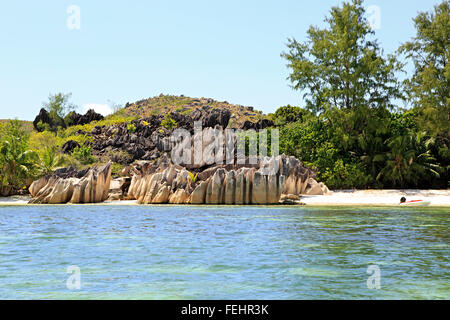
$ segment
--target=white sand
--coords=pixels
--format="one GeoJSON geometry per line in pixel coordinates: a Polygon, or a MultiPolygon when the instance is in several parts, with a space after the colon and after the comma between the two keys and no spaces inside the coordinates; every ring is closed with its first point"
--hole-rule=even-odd
{"type": "Polygon", "coordinates": [[[430,201],[432,206],[450,206],[450,190],[344,190],[340,191],[334,191],[331,195],[315,196],[302,196],[301,201],[307,205],[323,206],[340,205],[353,205],[376,206],[395,206],[399,204],[401,197],[405,197],[407,201],[412,200],[419,200],[430,201]]]}
{"type": "MultiPolygon", "coordinates": [[[[404,197],[408,200],[419,200],[430,201],[432,206],[437,206],[450,207],[450,190],[344,190],[342,191],[334,191],[331,195],[313,196],[302,196],[301,201],[309,206],[386,206],[397,206],[401,197],[404,197]]],[[[0,197],[0,205],[26,205],[31,198],[28,196],[16,196],[4,198],[0,197]]],[[[137,201],[108,201],[96,205],[137,205],[137,201]]]]}
{"type": "Polygon", "coordinates": [[[31,198],[31,196],[14,196],[10,197],[0,197],[0,206],[3,205],[26,205],[29,201],[31,198]]]}

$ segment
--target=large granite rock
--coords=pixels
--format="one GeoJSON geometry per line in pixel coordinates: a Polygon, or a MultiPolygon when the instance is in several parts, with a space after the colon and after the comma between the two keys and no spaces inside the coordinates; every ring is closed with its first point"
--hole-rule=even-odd
{"type": "MultiPolygon", "coordinates": [[[[283,194],[289,194],[289,198],[298,201],[301,194],[325,194],[329,192],[325,185],[314,180],[315,172],[305,166],[296,158],[283,155],[276,157],[267,157],[261,160],[259,166],[251,168],[234,165],[228,165],[212,167],[204,171],[197,176],[197,180],[183,167],[165,163],[162,167],[147,163],[138,165],[139,168],[128,169],[128,172],[135,172],[128,193],[129,199],[135,199],[141,204],[159,204],[163,203],[184,204],[241,205],[250,204],[259,205],[278,204],[283,194]]],[[[286,197],[282,200],[286,202],[286,197]]]]}
{"type": "Polygon", "coordinates": [[[108,197],[111,179],[111,162],[106,165],[98,168],[93,168],[82,171],[77,171],[72,168],[60,170],[50,176],[42,178],[36,181],[30,186],[29,190],[33,198],[30,201],[31,204],[53,204],[76,203],[97,203],[105,201],[108,197]]]}

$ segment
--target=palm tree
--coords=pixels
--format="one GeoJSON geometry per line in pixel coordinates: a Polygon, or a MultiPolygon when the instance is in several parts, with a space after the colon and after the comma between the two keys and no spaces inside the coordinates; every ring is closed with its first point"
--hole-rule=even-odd
{"type": "MultiPolygon", "coordinates": [[[[37,157],[36,153],[30,150],[23,150],[23,148],[17,148],[18,144],[9,140],[5,140],[1,143],[0,152],[0,168],[2,175],[1,180],[3,186],[9,186],[15,189],[20,189],[25,186],[25,180],[34,174],[34,165],[37,157]]],[[[17,137],[12,139],[18,139],[17,137]]]]}
{"type": "Polygon", "coordinates": [[[39,164],[38,162],[39,173],[42,175],[47,175],[52,173],[59,167],[63,164],[65,160],[58,150],[55,146],[47,146],[39,156],[39,164]]]}
{"type": "Polygon", "coordinates": [[[391,138],[385,141],[390,151],[383,155],[379,155],[377,158],[378,161],[385,161],[385,165],[378,175],[376,180],[382,180],[386,183],[390,184],[395,187],[417,186],[421,180],[426,183],[431,177],[439,177],[437,170],[440,167],[434,163],[435,159],[432,156],[428,146],[432,143],[432,139],[426,139],[425,133],[408,133],[408,134],[391,138]]]}

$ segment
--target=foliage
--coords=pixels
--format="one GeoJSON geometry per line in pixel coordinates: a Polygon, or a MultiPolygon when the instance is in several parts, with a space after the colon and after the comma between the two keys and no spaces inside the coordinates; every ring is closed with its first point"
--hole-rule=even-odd
{"type": "Polygon", "coordinates": [[[107,159],[101,159],[105,161],[103,162],[107,162],[110,160],[114,162],[122,165],[126,165],[131,163],[134,159],[133,155],[124,150],[112,150],[107,153],[107,159]]]}
{"type": "Polygon", "coordinates": [[[96,160],[96,159],[92,154],[92,147],[88,145],[82,145],[79,147],[75,148],[71,154],[74,158],[75,159],[81,163],[79,164],[86,165],[93,164],[96,160]]]}
{"type": "Polygon", "coordinates": [[[70,113],[74,111],[77,107],[69,102],[71,96],[70,92],[69,94],[58,93],[54,95],[49,95],[48,102],[43,104],[49,115],[50,119],[50,124],[40,122],[36,125],[39,131],[45,131],[50,130],[55,132],[61,128],[66,128],[66,119],[70,118],[70,113]]]}
{"type": "MultiPolygon", "coordinates": [[[[294,39],[290,39],[288,44],[289,52],[281,54],[287,61],[291,72],[289,79],[292,83],[294,89],[305,91],[304,96],[307,104],[307,108],[315,112],[323,112],[331,108],[355,110],[362,114],[366,114],[370,109],[392,107],[391,99],[401,97],[399,86],[395,73],[401,66],[393,55],[384,58],[376,40],[371,38],[374,34],[364,16],[364,9],[362,5],[362,0],[354,0],[353,3],[344,3],[342,7],[332,7],[329,17],[324,20],[328,25],[328,29],[321,29],[311,26],[307,32],[308,40],[304,43],[300,43],[294,39]]],[[[370,112],[367,116],[371,116],[370,112]]]]}
{"type": "Polygon", "coordinates": [[[407,58],[412,61],[415,67],[415,71],[411,78],[406,80],[405,83],[409,98],[413,105],[421,111],[421,119],[425,128],[432,133],[438,133],[444,131],[449,132],[450,120],[450,26],[450,1],[446,0],[440,4],[435,6],[433,12],[422,12],[413,20],[417,31],[416,36],[410,41],[401,46],[399,50],[400,53],[405,53],[407,58]]]}
{"type": "Polygon", "coordinates": [[[161,122],[161,126],[162,126],[169,130],[177,127],[177,122],[173,119],[172,118],[169,113],[167,113],[164,118],[161,122]]]}
{"type": "Polygon", "coordinates": [[[120,177],[121,175],[121,173],[124,167],[122,164],[114,162],[112,165],[111,173],[113,177],[120,177]]]}
{"type": "Polygon", "coordinates": [[[283,107],[278,108],[274,114],[273,113],[272,119],[276,125],[280,126],[285,125],[289,123],[300,121],[302,121],[304,116],[308,113],[308,111],[299,107],[288,105],[283,107]]]}
{"type": "Polygon", "coordinates": [[[191,183],[195,184],[196,180],[197,182],[198,177],[198,173],[192,173],[188,171],[188,173],[191,183]]]}
{"type": "Polygon", "coordinates": [[[136,127],[133,123],[129,123],[127,126],[127,129],[129,133],[135,133],[136,131],[136,127]]]}
{"type": "Polygon", "coordinates": [[[57,169],[61,167],[65,162],[65,158],[55,146],[46,146],[43,151],[39,153],[39,157],[38,168],[40,175],[48,175],[52,173],[57,169]]]}
{"type": "Polygon", "coordinates": [[[424,133],[411,133],[406,135],[393,137],[386,142],[390,150],[383,156],[386,158],[385,165],[376,178],[390,183],[393,187],[419,186],[428,179],[435,177],[439,177],[439,173],[435,170],[439,167],[434,163],[434,159],[428,150],[428,146],[431,140],[426,138],[424,133]]]}
{"type": "Polygon", "coordinates": [[[34,176],[35,172],[35,164],[37,160],[37,154],[34,152],[28,149],[29,134],[23,129],[20,122],[16,120],[11,120],[1,129],[0,148],[0,159],[1,185],[6,186],[10,186],[17,190],[27,186],[26,180],[30,177],[34,176]]]}
{"type": "Polygon", "coordinates": [[[328,187],[335,189],[358,189],[365,188],[371,181],[371,176],[366,173],[364,168],[361,167],[361,164],[344,164],[343,159],[338,159],[334,164],[333,168],[326,168],[324,172],[321,175],[321,179],[326,183],[328,187]]]}
{"type": "Polygon", "coordinates": [[[49,95],[48,102],[44,104],[45,109],[49,112],[51,116],[56,116],[60,118],[65,118],[70,112],[75,111],[77,107],[69,102],[72,94],[70,93],[66,94],[58,93],[54,95],[49,95]]]}
{"type": "Polygon", "coordinates": [[[444,92],[445,99],[429,101],[431,106],[448,105],[448,78],[433,71],[433,81],[425,82],[424,74],[431,61],[434,69],[437,61],[448,61],[449,36],[448,29],[448,0],[434,9],[436,14],[421,14],[415,19],[418,35],[413,42],[403,46],[402,50],[416,60],[416,73],[406,89],[406,95],[402,91],[396,75],[404,66],[393,56],[384,57],[365,19],[361,1],[355,0],[340,7],[334,7],[326,21],[329,27],[322,29],[311,27],[308,31],[308,39],[304,44],[291,39],[288,44],[289,52],[281,54],[288,62],[291,73],[289,78],[294,88],[304,92],[306,108],[315,113],[289,118],[292,122],[282,119],[296,110],[280,108],[272,117],[281,124],[280,145],[281,152],[297,156],[308,165],[318,167],[318,178],[332,188],[403,187],[448,187],[449,158],[448,109],[434,115],[446,123],[435,130],[427,129],[427,124],[423,121],[428,111],[418,105],[426,103],[420,99],[411,83],[420,83],[433,93],[444,92]],[[393,100],[404,97],[415,100],[416,107],[409,110],[398,109],[393,112],[393,100]],[[421,59],[425,59],[423,64],[417,63],[421,59]],[[435,132],[441,132],[438,140],[435,132]]]}

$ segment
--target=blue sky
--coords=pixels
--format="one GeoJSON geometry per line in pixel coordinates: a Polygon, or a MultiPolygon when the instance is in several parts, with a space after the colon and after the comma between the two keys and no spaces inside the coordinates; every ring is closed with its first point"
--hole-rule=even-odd
{"type": "MultiPolygon", "coordinates": [[[[307,1],[303,0],[253,1],[236,0],[218,1],[86,1],[82,0],[60,1],[17,1],[2,2],[0,13],[0,119],[9,118],[33,120],[50,93],[72,92],[72,101],[80,107],[80,112],[88,105],[104,105],[111,101],[122,104],[157,95],[161,93],[211,98],[238,104],[253,106],[268,113],[285,104],[302,105],[301,92],[292,91],[287,80],[288,72],[280,53],[285,50],[288,36],[304,41],[309,25],[323,25],[323,19],[332,6],[343,2],[335,0],[307,1]],[[80,8],[80,30],[70,30],[67,26],[67,8],[73,4],[80,8]]],[[[365,6],[376,5],[381,9],[381,27],[376,34],[386,53],[390,53],[415,34],[412,19],[420,11],[430,11],[439,0],[366,0],[365,6]]]]}

